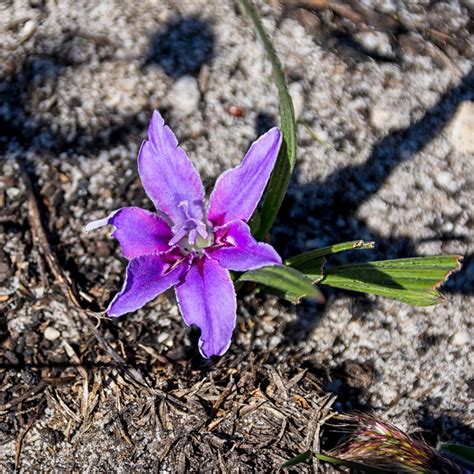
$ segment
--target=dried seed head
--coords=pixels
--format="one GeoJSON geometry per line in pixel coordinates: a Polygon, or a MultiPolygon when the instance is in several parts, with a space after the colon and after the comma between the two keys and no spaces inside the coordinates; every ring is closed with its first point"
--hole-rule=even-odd
{"type": "Polygon", "coordinates": [[[414,439],[395,426],[369,415],[356,415],[344,419],[349,421],[348,426],[351,432],[346,442],[331,453],[335,457],[346,460],[354,461],[389,471],[408,472],[464,473],[464,469],[448,459],[420,439],[414,439]]]}

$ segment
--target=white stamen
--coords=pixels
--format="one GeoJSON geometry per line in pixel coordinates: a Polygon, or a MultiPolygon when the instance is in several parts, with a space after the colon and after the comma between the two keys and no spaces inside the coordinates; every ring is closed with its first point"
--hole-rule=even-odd
{"type": "Polygon", "coordinates": [[[89,232],[96,229],[104,226],[108,224],[108,222],[116,213],[120,211],[120,209],[117,209],[109,214],[107,217],[90,222],[85,226],[81,229],[85,232],[89,232]]]}
{"type": "Polygon", "coordinates": [[[88,232],[104,226],[107,225],[107,224],[110,217],[109,215],[108,217],[92,221],[82,228],[83,231],[88,232]]]}

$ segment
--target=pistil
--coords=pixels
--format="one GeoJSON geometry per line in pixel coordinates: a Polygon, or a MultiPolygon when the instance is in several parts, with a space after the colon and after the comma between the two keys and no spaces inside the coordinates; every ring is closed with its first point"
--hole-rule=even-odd
{"type": "Polygon", "coordinates": [[[187,201],[183,201],[179,205],[184,211],[186,219],[181,223],[172,227],[172,231],[174,236],[169,242],[170,246],[178,245],[184,255],[194,252],[201,254],[203,249],[212,245],[214,241],[214,236],[212,228],[208,223],[200,219],[191,216],[189,212],[189,206],[187,201]]]}

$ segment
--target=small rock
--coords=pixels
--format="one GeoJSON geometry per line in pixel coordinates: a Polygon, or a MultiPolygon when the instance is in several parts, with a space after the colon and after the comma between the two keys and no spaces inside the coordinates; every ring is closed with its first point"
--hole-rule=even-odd
{"type": "Polygon", "coordinates": [[[58,330],[50,326],[48,327],[47,327],[44,333],[44,336],[47,340],[52,341],[53,341],[59,338],[61,334],[60,333],[58,330]]]}
{"type": "Polygon", "coordinates": [[[458,151],[464,153],[474,153],[474,102],[469,101],[465,101],[460,104],[454,117],[451,122],[450,129],[450,140],[454,148],[458,151]]]}
{"type": "Polygon", "coordinates": [[[408,109],[400,106],[394,93],[390,94],[387,94],[381,97],[370,109],[369,119],[372,126],[379,130],[382,130],[387,132],[398,129],[410,123],[410,114],[408,109]]]}
{"type": "Polygon", "coordinates": [[[385,388],[384,388],[381,394],[381,398],[384,405],[386,406],[390,405],[395,402],[398,396],[398,391],[391,387],[387,387],[385,388]]]}
{"type": "Polygon", "coordinates": [[[376,54],[382,57],[391,58],[394,56],[393,50],[391,45],[390,40],[388,35],[382,32],[375,32],[368,31],[359,33],[355,36],[360,45],[369,52],[376,54]]]}
{"type": "Polygon", "coordinates": [[[452,338],[451,341],[452,344],[458,346],[463,346],[469,343],[471,340],[470,336],[467,331],[462,331],[462,330],[455,333],[452,338]]]}
{"type": "Polygon", "coordinates": [[[9,199],[13,200],[20,195],[20,189],[15,187],[11,187],[6,190],[6,193],[9,199]]]}
{"type": "Polygon", "coordinates": [[[444,190],[449,192],[453,192],[457,191],[458,187],[455,177],[452,173],[447,171],[444,171],[437,174],[435,178],[435,181],[438,187],[444,190]]]}
{"type": "Polygon", "coordinates": [[[395,14],[399,8],[398,4],[393,0],[385,0],[383,1],[377,5],[376,9],[382,13],[387,14],[395,14]]]}
{"type": "Polygon", "coordinates": [[[201,99],[197,81],[193,76],[183,76],[175,82],[168,94],[167,99],[171,106],[182,114],[185,115],[189,115],[197,110],[200,100],[201,99]]]}
{"type": "Polygon", "coordinates": [[[37,287],[31,288],[30,289],[35,296],[39,299],[43,297],[45,292],[45,288],[41,286],[37,287]]]}
{"type": "Polygon", "coordinates": [[[320,26],[320,20],[316,14],[304,8],[298,8],[296,11],[296,17],[299,22],[305,29],[309,34],[314,34],[320,26]]]}
{"type": "Polygon", "coordinates": [[[272,336],[269,341],[269,343],[268,345],[270,349],[274,349],[275,348],[280,344],[281,340],[281,338],[277,336],[272,336]]]}
{"type": "Polygon", "coordinates": [[[31,38],[36,31],[38,26],[37,22],[33,20],[28,20],[24,25],[19,35],[18,40],[18,44],[21,44],[25,42],[30,38],[31,38]]]}

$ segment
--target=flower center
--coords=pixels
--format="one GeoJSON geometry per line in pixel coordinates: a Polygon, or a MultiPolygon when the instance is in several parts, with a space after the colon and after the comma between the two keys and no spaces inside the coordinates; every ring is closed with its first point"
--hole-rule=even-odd
{"type": "Polygon", "coordinates": [[[189,206],[187,201],[182,201],[178,207],[182,207],[185,214],[186,218],[183,222],[172,227],[173,237],[169,242],[170,246],[178,245],[181,251],[185,256],[193,252],[202,253],[201,250],[212,245],[214,242],[214,235],[211,226],[206,222],[198,218],[192,217],[189,212],[189,206]]]}

